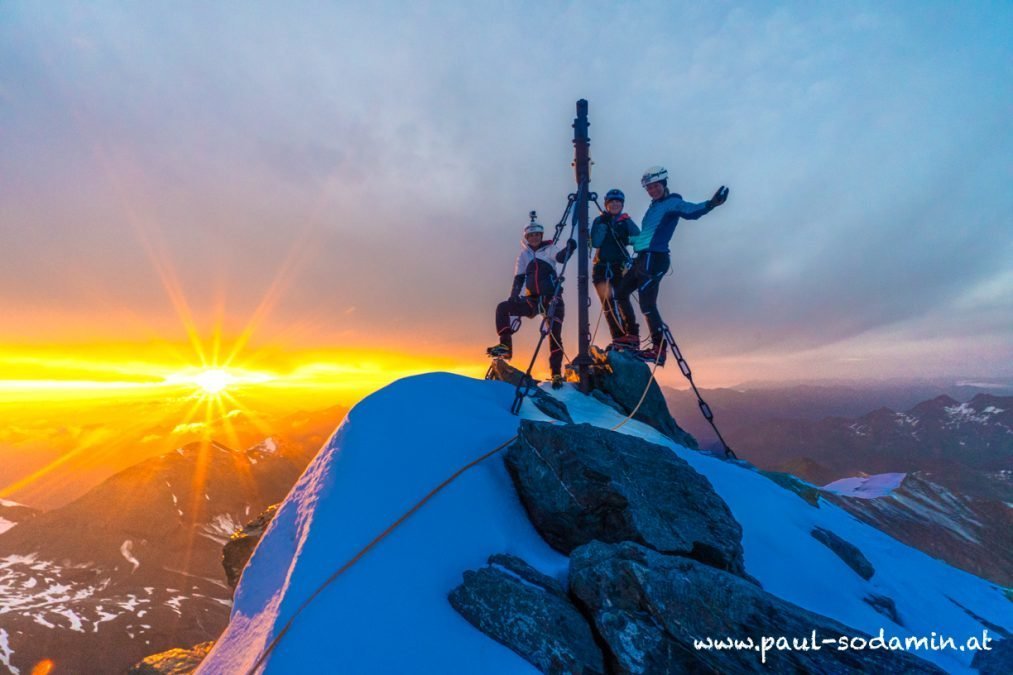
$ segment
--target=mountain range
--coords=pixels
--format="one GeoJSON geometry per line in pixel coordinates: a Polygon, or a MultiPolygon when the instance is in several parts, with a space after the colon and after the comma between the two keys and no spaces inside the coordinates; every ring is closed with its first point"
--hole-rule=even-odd
{"type": "MultiPolygon", "coordinates": [[[[242,452],[212,441],[193,443],[122,470],[62,507],[26,518],[0,535],[0,645],[0,662],[13,672],[31,673],[33,666],[48,659],[66,673],[120,673],[149,653],[215,638],[227,622],[233,593],[226,583],[221,561],[222,544],[244,523],[283,498],[316,451],[274,435],[242,452]]],[[[15,508],[4,503],[5,512],[15,508]]]]}

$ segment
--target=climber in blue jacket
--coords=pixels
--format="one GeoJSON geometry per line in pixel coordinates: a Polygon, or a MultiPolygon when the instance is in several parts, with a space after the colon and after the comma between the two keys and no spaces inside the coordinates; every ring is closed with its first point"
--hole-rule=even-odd
{"type": "MultiPolygon", "coordinates": [[[[667,185],[668,173],[664,167],[654,166],[644,172],[641,182],[652,201],[642,220],[640,234],[630,238],[635,256],[632,267],[626,274],[616,289],[617,302],[627,301],[634,291],[638,292],[639,304],[651,334],[651,347],[638,353],[642,359],[664,365],[666,354],[664,338],[665,324],[660,315],[657,304],[660,281],[670,266],[669,244],[680,218],[691,220],[698,219],[726,201],[729,189],[722,185],[708,201],[700,203],[687,202],[678,194],[670,192],[667,185]]],[[[624,332],[628,335],[639,336],[639,328],[634,317],[628,315],[625,319],[624,332]]]]}

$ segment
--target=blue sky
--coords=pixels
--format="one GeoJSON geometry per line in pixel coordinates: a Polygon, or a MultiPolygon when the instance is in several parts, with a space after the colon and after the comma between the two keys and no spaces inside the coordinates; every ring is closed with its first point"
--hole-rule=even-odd
{"type": "Polygon", "coordinates": [[[507,293],[520,230],[531,208],[554,222],[573,187],[571,125],[577,98],[590,100],[594,190],[624,189],[628,210],[638,222],[648,204],[637,179],[649,164],[668,166],[673,190],[702,202],[722,183],[732,187],[729,203],[700,221],[680,224],[673,241],[673,273],[662,282],[661,308],[691,360],[708,368],[718,385],[754,378],[931,375],[1013,376],[1013,275],[1011,86],[1013,6],[1008,3],[345,3],[7,3],[0,5],[0,311],[11,318],[0,340],[54,340],[54,325],[73,326],[75,336],[137,338],[179,326],[157,268],[170,266],[203,326],[221,309],[241,324],[274,287],[274,298],[259,339],[324,344],[369,342],[399,348],[479,355],[493,341],[492,308],[507,293]],[[132,320],[96,321],[96,311],[132,320]]]}

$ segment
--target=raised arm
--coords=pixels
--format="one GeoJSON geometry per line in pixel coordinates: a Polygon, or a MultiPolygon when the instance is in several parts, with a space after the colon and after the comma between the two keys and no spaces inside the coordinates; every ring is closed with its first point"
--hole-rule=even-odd
{"type": "Polygon", "coordinates": [[[715,193],[713,197],[707,201],[702,203],[692,203],[681,200],[675,207],[681,217],[690,220],[698,219],[726,201],[729,191],[727,187],[721,186],[715,193]]]}
{"type": "Polygon", "coordinates": [[[568,239],[564,248],[562,248],[556,253],[555,258],[558,263],[564,263],[570,256],[577,247],[576,241],[572,239],[568,239]]]}

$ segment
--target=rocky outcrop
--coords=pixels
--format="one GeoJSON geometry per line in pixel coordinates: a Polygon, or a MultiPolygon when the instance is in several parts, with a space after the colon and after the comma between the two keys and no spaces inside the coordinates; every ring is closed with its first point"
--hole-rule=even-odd
{"type": "Polygon", "coordinates": [[[759,473],[782,487],[794,493],[812,506],[819,508],[820,489],[815,486],[789,473],[770,471],[758,470],[759,473]]]}
{"type": "Polygon", "coordinates": [[[214,641],[209,641],[197,645],[189,649],[177,648],[149,656],[133,666],[127,671],[129,675],[188,675],[194,672],[213,647],[214,641]]]}
{"type": "Polygon", "coordinates": [[[553,547],[565,553],[593,540],[608,542],[634,541],[661,552],[686,555],[719,568],[744,576],[742,529],[708,481],[669,449],[636,438],[585,424],[564,426],[523,420],[515,443],[506,451],[505,460],[522,501],[535,527],[553,547]]]}
{"type": "Polygon", "coordinates": [[[990,650],[982,650],[977,653],[972,661],[972,667],[978,669],[980,675],[1007,675],[1013,671],[1013,639],[1008,638],[1000,641],[993,641],[989,646],[990,650]]]}
{"type": "Polygon", "coordinates": [[[878,613],[886,617],[897,625],[903,626],[904,624],[897,609],[895,601],[890,597],[877,594],[871,594],[864,597],[863,600],[878,613]]]}
{"type": "Polygon", "coordinates": [[[235,589],[241,576],[242,572],[253,553],[264,532],[276,513],[279,504],[275,504],[266,508],[257,518],[245,524],[243,528],[233,533],[222,549],[222,563],[229,586],[235,589]]]}
{"type": "Polygon", "coordinates": [[[738,577],[685,557],[665,555],[631,542],[612,544],[593,542],[572,552],[569,579],[571,593],[594,623],[596,631],[607,648],[610,671],[620,673],[751,672],[759,671],[840,673],[855,672],[931,673],[944,672],[925,662],[904,653],[873,650],[841,651],[824,648],[816,651],[768,649],[765,666],[761,664],[761,655],[755,649],[698,649],[695,640],[735,638],[760,645],[764,637],[810,638],[813,631],[822,636],[862,635],[855,630],[781,600],[738,577]]]}
{"type": "Polygon", "coordinates": [[[869,581],[875,573],[875,568],[858,548],[835,533],[820,527],[816,527],[811,532],[812,537],[826,546],[862,578],[869,581]]]}
{"type": "Polygon", "coordinates": [[[660,387],[652,377],[652,370],[647,364],[625,352],[610,351],[605,352],[593,347],[592,355],[600,366],[593,371],[593,387],[608,395],[628,414],[636,409],[633,419],[649,424],[676,442],[692,449],[699,449],[696,439],[680,427],[670,413],[660,387]]]}
{"type": "MultiPolygon", "coordinates": [[[[536,387],[532,387],[530,397],[533,403],[541,412],[554,419],[568,423],[573,423],[565,404],[536,387]]],[[[502,359],[493,359],[485,379],[503,381],[516,387],[525,380],[525,374],[502,359]]]]}
{"type": "Polygon", "coordinates": [[[474,626],[519,654],[543,672],[581,675],[605,672],[603,656],[585,619],[569,600],[559,582],[539,572],[515,556],[495,555],[489,558],[489,566],[464,573],[464,582],[452,591],[449,597],[451,605],[474,626]]]}

